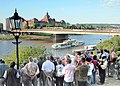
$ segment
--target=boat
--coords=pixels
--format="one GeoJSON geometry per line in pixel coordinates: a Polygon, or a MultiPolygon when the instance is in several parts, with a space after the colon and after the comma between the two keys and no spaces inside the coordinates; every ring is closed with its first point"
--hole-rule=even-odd
{"type": "Polygon", "coordinates": [[[84,46],[84,47],[85,48],[72,50],[72,54],[74,54],[78,52],[84,53],[86,51],[90,52],[96,49],[96,45],[88,45],[84,46]]]}
{"type": "Polygon", "coordinates": [[[74,39],[68,39],[70,40],[65,40],[61,43],[57,43],[52,45],[52,48],[57,49],[62,49],[71,47],[80,46],[84,44],[84,42],[82,41],[78,41],[74,39]]]}
{"type": "Polygon", "coordinates": [[[85,49],[90,50],[91,50],[91,51],[96,49],[96,45],[88,45],[84,46],[85,49]]]}

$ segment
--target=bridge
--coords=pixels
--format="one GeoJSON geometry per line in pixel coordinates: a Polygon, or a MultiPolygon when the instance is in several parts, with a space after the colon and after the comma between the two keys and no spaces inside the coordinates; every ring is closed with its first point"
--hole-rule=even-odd
{"type": "Polygon", "coordinates": [[[27,33],[25,32],[30,33],[44,33],[53,34],[51,38],[54,38],[55,41],[60,40],[68,39],[68,35],[73,35],[88,34],[96,34],[111,35],[120,35],[120,29],[112,29],[98,30],[87,30],[73,29],[28,29],[24,30],[21,30],[22,33],[27,33]]]}

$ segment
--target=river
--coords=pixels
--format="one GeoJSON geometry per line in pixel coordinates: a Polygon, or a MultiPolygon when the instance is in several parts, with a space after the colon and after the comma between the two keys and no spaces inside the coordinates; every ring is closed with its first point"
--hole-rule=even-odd
{"type": "MultiPolygon", "coordinates": [[[[63,57],[65,54],[70,53],[71,53],[73,49],[77,49],[81,48],[81,46],[77,47],[73,47],[69,48],[56,50],[52,49],[51,44],[52,46],[53,42],[49,42],[36,40],[32,41],[34,40],[30,41],[32,40],[20,40],[23,42],[18,45],[20,46],[25,45],[30,46],[34,46],[35,44],[35,46],[39,44],[44,44],[42,45],[46,46],[48,52],[50,52],[54,55],[52,56],[59,57],[63,57]]],[[[95,45],[99,43],[100,43],[100,38],[101,39],[103,39],[101,41],[103,41],[111,38],[113,36],[109,35],[69,35],[70,40],[71,39],[74,39],[81,40],[85,42],[85,45],[95,45]]],[[[9,54],[12,50],[16,50],[14,49],[16,48],[14,44],[11,43],[16,40],[0,40],[0,57],[1,59],[4,55],[9,54]]]]}

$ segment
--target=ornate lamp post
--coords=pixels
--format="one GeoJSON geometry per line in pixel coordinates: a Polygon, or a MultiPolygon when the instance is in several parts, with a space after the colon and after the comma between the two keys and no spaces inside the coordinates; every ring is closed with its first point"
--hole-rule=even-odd
{"type": "Polygon", "coordinates": [[[19,37],[21,33],[20,31],[21,29],[21,22],[22,18],[19,16],[18,15],[17,10],[15,8],[15,12],[13,16],[9,18],[10,22],[11,32],[12,32],[14,37],[15,37],[16,42],[13,43],[16,44],[16,59],[17,63],[16,61],[17,65],[17,69],[19,69],[19,59],[18,48],[18,44],[21,42],[18,42],[19,37]]]}

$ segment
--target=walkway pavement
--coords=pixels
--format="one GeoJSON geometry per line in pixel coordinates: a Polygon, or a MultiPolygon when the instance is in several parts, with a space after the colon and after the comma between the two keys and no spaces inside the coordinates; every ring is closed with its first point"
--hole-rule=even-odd
{"type": "MultiPolygon", "coordinates": [[[[110,77],[106,77],[105,84],[101,85],[95,84],[91,86],[120,86],[120,80],[116,80],[115,78],[110,77]]],[[[99,80],[97,76],[97,82],[99,80]]]]}

